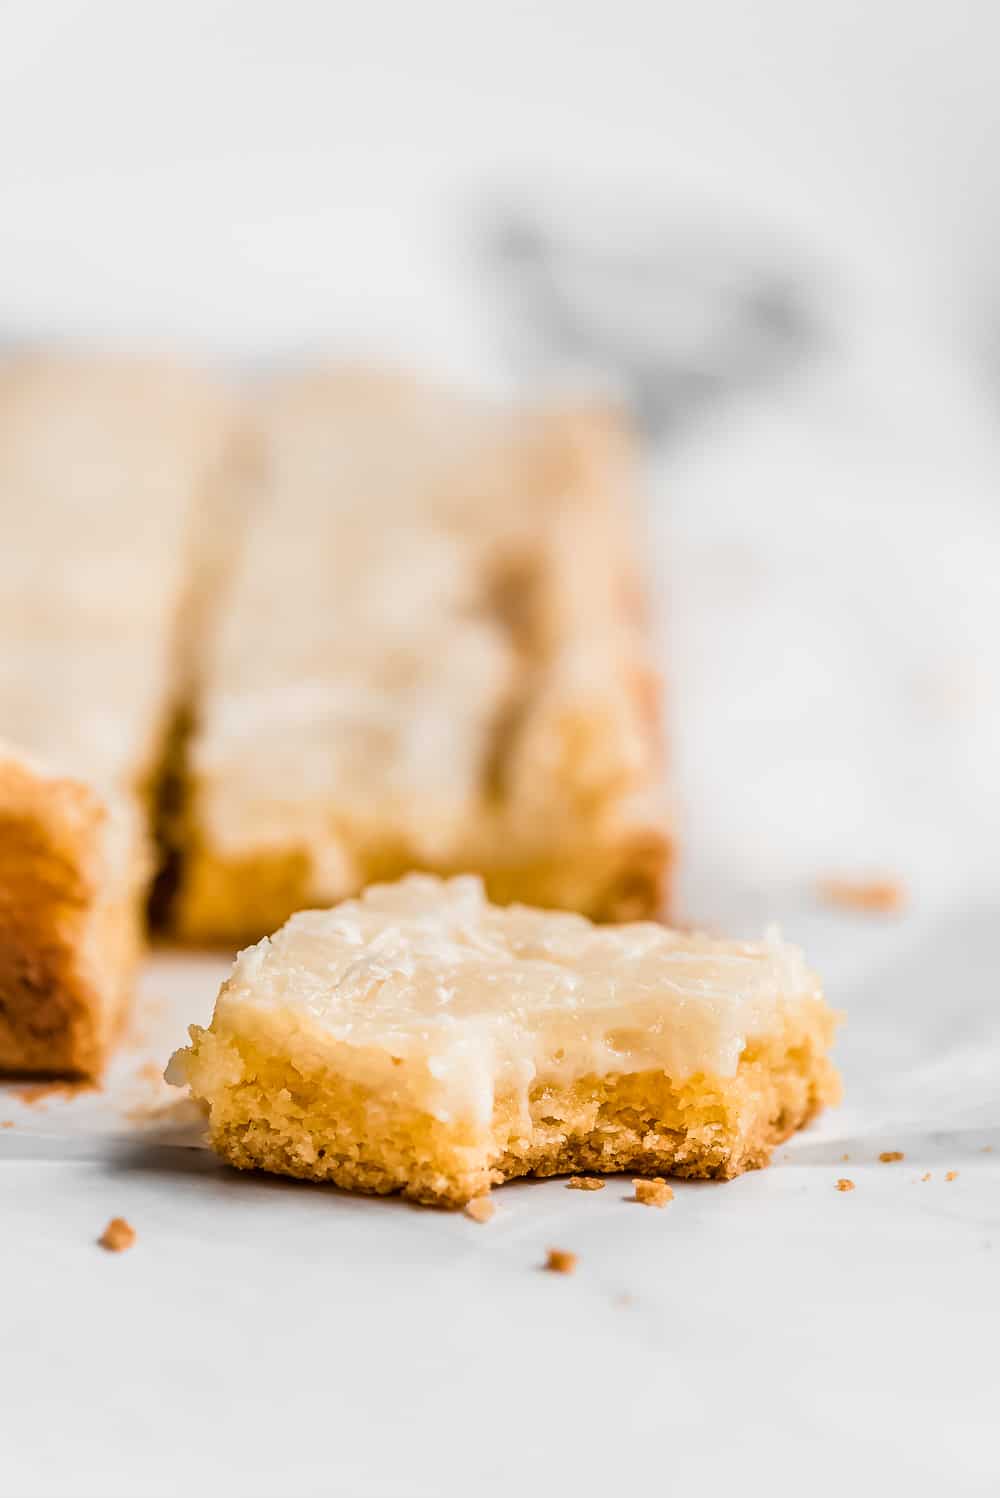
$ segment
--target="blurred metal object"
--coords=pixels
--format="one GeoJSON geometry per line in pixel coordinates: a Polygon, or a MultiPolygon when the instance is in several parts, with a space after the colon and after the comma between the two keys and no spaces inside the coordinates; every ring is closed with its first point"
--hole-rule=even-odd
{"type": "Polygon", "coordinates": [[[511,315],[504,330],[518,368],[534,376],[577,376],[613,386],[630,402],[642,427],[652,438],[666,435],[683,422],[738,390],[773,378],[817,352],[825,342],[812,277],[772,245],[729,231],[713,221],[679,211],[669,218],[602,211],[598,204],[571,207],[512,202],[495,207],[483,233],[483,249],[511,315]]]}

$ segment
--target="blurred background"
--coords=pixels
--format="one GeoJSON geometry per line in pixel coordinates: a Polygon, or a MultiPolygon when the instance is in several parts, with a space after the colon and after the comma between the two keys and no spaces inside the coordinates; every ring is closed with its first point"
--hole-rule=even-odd
{"type": "Polygon", "coordinates": [[[1000,93],[996,86],[1000,9],[989,0],[681,5],[666,0],[486,5],[205,0],[164,6],[7,0],[0,27],[0,333],[5,340],[81,338],[191,348],[251,368],[319,353],[384,355],[492,388],[595,383],[629,402],[645,438],[649,547],[687,852],[682,906],[700,918],[752,922],[828,872],[888,872],[906,878],[926,906],[943,908],[1000,886],[1000,646],[998,478],[1000,474],[1000,93]]]}

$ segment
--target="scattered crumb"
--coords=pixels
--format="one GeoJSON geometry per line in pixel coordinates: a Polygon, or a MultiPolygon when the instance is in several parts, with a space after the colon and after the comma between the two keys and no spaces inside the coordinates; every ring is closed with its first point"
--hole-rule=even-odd
{"type": "Polygon", "coordinates": [[[495,1205],[488,1195],[483,1195],[468,1202],[464,1208],[464,1214],[476,1222],[484,1223],[490,1220],[495,1213],[495,1205]]]}
{"type": "Polygon", "coordinates": [[[22,1102],[28,1105],[36,1105],[57,1097],[69,1100],[82,1093],[100,1090],[97,1083],[88,1079],[76,1081],[45,1081],[26,1085],[15,1090],[14,1095],[22,1102]]]}
{"type": "Polygon", "coordinates": [[[866,880],[856,880],[833,877],[822,879],[818,885],[818,893],[825,902],[844,908],[871,913],[892,913],[901,910],[906,904],[907,896],[905,887],[900,879],[889,877],[866,880]]]}
{"type": "Polygon", "coordinates": [[[904,1160],[904,1153],[900,1151],[882,1151],[879,1156],[880,1163],[894,1163],[904,1160]]]}
{"type": "Polygon", "coordinates": [[[851,1180],[847,1178],[840,1178],[836,1183],[836,1190],[843,1192],[853,1191],[855,1188],[855,1183],[851,1180]]]}
{"type": "Polygon", "coordinates": [[[121,1110],[121,1116],[136,1127],[152,1129],[161,1126],[165,1130],[188,1130],[203,1123],[203,1117],[197,1104],[190,1097],[169,1097],[162,1101],[151,1101],[141,1102],[121,1110]]]}
{"type": "Polygon", "coordinates": [[[119,1217],[110,1220],[97,1242],[106,1250],[117,1253],[124,1251],[132,1247],[137,1239],[135,1230],[128,1221],[119,1217]]]}
{"type": "Polygon", "coordinates": [[[703,921],[683,920],[672,920],[670,924],[671,929],[689,936],[701,936],[711,938],[721,938],[726,934],[717,925],[707,924],[703,921]]]}
{"type": "Polygon", "coordinates": [[[604,1188],[606,1182],[601,1178],[589,1176],[572,1176],[567,1180],[566,1185],[568,1189],[575,1189],[585,1191],[596,1191],[604,1188]]]}
{"type": "Polygon", "coordinates": [[[632,1182],[635,1194],[635,1200],[641,1204],[658,1207],[663,1207],[672,1199],[674,1194],[672,1189],[661,1177],[650,1180],[636,1179],[632,1182]]]}
{"type": "Polygon", "coordinates": [[[139,1091],[132,1090],[128,1106],[124,1106],[119,1110],[130,1123],[141,1125],[170,1120],[170,1113],[180,1100],[174,1090],[169,1087],[164,1078],[162,1065],[153,1059],[148,1059],[136,1067],[131,1078],[139,1087],[139,1091]]]}
{"type": "Polygon", "coordinates": [[[152,1060],[148,1060],[136,1069],[135,1079],[155,1086],[165,1085],[162,1066],[152,1060]]]}
{"type": "Polygon", "coordinates": [[[577,1264],[577,1255],[572,1252],[551,1247],[547,1252],[545,1269],[552,1272],[563,1274],[570,1274],[574,1272],[577,1264]]]}
{"type": "Polygon", "coordinates": [[[153,1021],[153,1025],[166,1012],[166,1001],[163,997],[143,994],[137,996],[136,1004],[133,1008],[123,1046],[130,1051],[142,1050],[150,1044],[152,1038],[149,1021],[153,1021]]]}
{"type": "Polygon", "coordinates": [[[945,1173],[945,1180],[948,1182],[955,1180],[959,1174],[958,1170],[952,1170],[945,1173]]]}
{"type": "Polygon", "coordinates": [[[845,1153],[841,1157],[842,1162],[848,1162],[850,1158],[849,1154],[845,1153]]]}
{"type": "Polygon", "coordinates": [[[4,1120],[0,1122],[0,1128],[5,1129],[9,1129],[14,1127],[14,1120],[4,1120]]]}
{"type": "Polygon", "coordinates": [[[929,1171],[923,1174],[920,1179],[923,1183],[931,1179],[931,1172],[929,1171]]]}

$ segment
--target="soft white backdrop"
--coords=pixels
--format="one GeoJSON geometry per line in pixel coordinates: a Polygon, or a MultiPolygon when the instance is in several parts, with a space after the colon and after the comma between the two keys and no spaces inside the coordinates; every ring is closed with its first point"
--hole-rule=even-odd
{"type": "MultiPolygon", "coordinates": [[[[508,1188],[489,1227],[217,1172],[201,1154],[137,1153],[123,1130],[136,1055],[122,1063],[112,1098],[31,1109],[3,1100],[18,1128],[0,1133],[0,1259],[4,1262],[0,1426],[5,1491],[19,1495],[325,1494],[406,1495],[642,1487],[824,1494],[891,1481],[913,1493],[995,1493],[998,1172],[1000,1061],[996,944],[1000,929],[1000,649],[997,394],[991,383],[1000,322],[997,51],[1000,13],[993,4],[653,5],[38,4],[15,0],[0,13],[0,339],[88,335],[189,345],[248,364],[324,350],[401,356],[491,386],[510,382],[499,307],[472,254],[477,209],[492,188],[617,189],[629,203],[692,202],[814,266],[828,339],[801,370],[717,405],[648,455],[649,549],[686,848],[681,913],[749,931],[774,918],[805,944],[849,1018],[841,1048],[848,1090],[844,1108],[783,1153],[774,1171],[722,1188],[682,1188],[664,1215],[624,1205],[620,1186],[590,1198],[553,1184],[508,1188]],[[820,910],[811,893],[817,875],[871,869],[903,875],[914,895],[905,916],[881,922],[820,910]],[[121,1211],[140,1228],[139,1246],[117,1261],[90,1246],[107,1216],[121,1211]],[[580,1272],[564,1283],[534,1270],[550,1241],[580,1250],[580,1272]],[[873,1163],[882,1148],[906,1149],[902,1167],[873,1163]],[[843,1171],[858,1181],[851,1196],[832,1189],[843,1171]]],[[[160,1056],[210,1004],[216,968],[161,958],[146,983],[159,1008],[146,1048],[160,1056]]]]}

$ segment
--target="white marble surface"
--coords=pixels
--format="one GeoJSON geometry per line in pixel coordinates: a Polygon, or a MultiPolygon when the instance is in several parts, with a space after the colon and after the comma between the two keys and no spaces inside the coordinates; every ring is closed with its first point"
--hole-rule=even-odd
{"type": "MultiPolygon", "coordinates": [[[[5,1491],[20,1495],[328,1494],[399,1495],[636,1491],[802,1492],[839,1495],[848,1487],[983,1495],[995,1490],[996,1343],[1000,1197],[996,1018],[984,1001],[979,954],[995,934],[994,912],[973,909],[933,923],[914,913],[892,924],[816,913],[802,923],[850,1018],[841,1051],[849,1091],[843,1108],[781,1151],[772,1169],[723,1186],[680,1184],[666,1211],[637,1207],[623,1182],[591,1195],[568,1191],[560,1181],[504,1187],[490,1224],[222,1170],[203,1149],[164,1146],[133,1112],[154,1090],[134,1077],[142,1052],[124,1052],[109,1098],[0,1106],[18,1125],[0,1133],[0,1256],[7,1288],[0,1373],[5,1491]],[[137,1246],[121,1257],[102,1253],[93,1240],[111,1215],[125,1215],[138,1230],[137,1246]],[[549,1245],[579,1253],[577,1274],[564,1280],[538,1268],[549,1245]],[[878,1163],[885,1148],[904,1150],[902,1164],[878,1163]],[[851,1194],[834,1189],[842,1174],[856,1182],[851,1194]]],[[[159,958],[147,974],[147,1033],[159,1055],[181,1034],[183,1017],[205,1015],[218,963],[159,958]]]]}
{"type": "Polygon", "coordinates": [[[195,344],[254,359],[319,347],[413,356],[472,378],[502,381],[495,308],[473,279],[455,215],[485,181],[628,175],[637,195],[694,189],[819,251],[828,262],[829,349],[790,381],[709,414],[650,461],[650,549],[685,839],[682,915],[749,933],[773,919],[805,946],[847,1019],[840,1045],[846,1102],[780,1153],[772,1169],[723,1186],[682,1185],[663,1213],[628,1204],[622,1185],[583,1195],[554,1182],[505,1187],[490,1225],[224,1171],[134,1115],[158,1100],[139,1072],[209,1011],[220,964],[160,954],[146,973],[139,1048],[123,1052],[107,1094],[28,1106],[1,1090],[0,1255],[0,1490],[14,1498],[271,1498],[450,1498],[454,1495],[642,1492],[996,1494],[1000,1253],[1000,615],[997,418],[976,363],[996,327],[996,7],[844,4],[821,15],[790,2],[705,9],[663,4],[508,7],[488,26],[458,3],[344,8],[183,1],[157,12],[59,1],[7,7],[0,36],[0,317],[4,336],[75,333],[195,344]],[[905,877],[912,900],[897,918],[852,917],[815,904],[816,876],[873,870],[905,877]],[[137,1247],[115,1258],[93,1244],[108,1217],[121,1214],[138,1228],[137,1247]],[[538,1271],[550,1244],[581,1255],[569,1280],[538,1271]]]}

